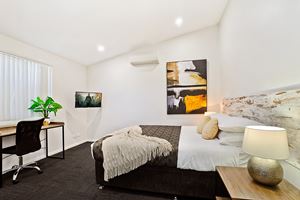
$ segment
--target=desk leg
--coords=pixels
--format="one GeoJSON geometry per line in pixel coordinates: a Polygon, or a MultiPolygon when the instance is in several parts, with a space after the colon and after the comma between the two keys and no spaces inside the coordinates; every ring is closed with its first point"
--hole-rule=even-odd
{"type": "Polygon", "coordinates": [[[46,144],[46,158],[48,158],[48,131],[46,128],[45,133],[46,139],[45,144],[46,142],[45,146],[46,144]]]}
{"type": "Polygon", "coordinates": [[[46,158],[62,159],[66,158],[65,157],[65,146],[64,142],[65,144],[64,137],[64,126],[62,126],[62,150],[61,154],[62,152],[62,157],[53,156],[49,156],[48,153],[49,153],[48,150],[48,132],[46,128],[46,158]]]}
{"type": "Polygon", "coordinates": [[[0,189],[3,185],[3,181],[2,168],[2,137],[0,137],[0,157],[1,155],[0,160],[0,173],[1,171],[0,178],[0,189]]]}
{"type": "Polygon", "coordinates": [[[62,151],[63,157],[61,158],[65,159],[65,146],[64,142],[65,144],[64,137],[64,126],[62,126],[62,145],[63,153],[62,151]]]}

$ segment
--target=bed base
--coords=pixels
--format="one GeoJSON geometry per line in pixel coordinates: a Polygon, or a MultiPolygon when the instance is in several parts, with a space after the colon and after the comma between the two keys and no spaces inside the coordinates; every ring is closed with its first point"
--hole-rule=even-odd
{"type": "Polygon", "coordinates": [[[219,178],[216,172],[202,172],[191,170],[186,170],[175,168],[150,166],[146,165],[142,166],[131,172],[114,178],[108,181],[109,182],[104,181],[104,170],[101,161],[95,160],[96,178],[97,184],[100,185],[99,189],[102,189],[107,186],[138,191],[143,191],[147,192],[158,193],[175,196],[174,198],[182,196],[189,197],[202,198],[215,199],[216,194],[222,195],[223,187],[219,182],[219,178]]]}

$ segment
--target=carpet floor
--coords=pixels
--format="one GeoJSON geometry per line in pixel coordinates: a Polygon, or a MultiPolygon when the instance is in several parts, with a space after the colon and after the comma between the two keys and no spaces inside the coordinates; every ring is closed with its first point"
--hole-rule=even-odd
{"type": "Polygon", "coordinates": [[[3,188],[0,188],[0,200],[97,200],[161,200],[172,199],[172,197],[146,193],[135,192],[131,191],[108,188],[107,187],[102,190],[99,190],[96,183],[95,176],[94,162],[90,153],[90,143],[85,143],[65,151],[65,160],[52,159],[50,158],[44,159],[38,162],[44,173],[39,175],[35,170],[25,170],[21,172],[18,178],[20,182],[13,186],[11,179],[13,174],[5,174],[3,188]]]}

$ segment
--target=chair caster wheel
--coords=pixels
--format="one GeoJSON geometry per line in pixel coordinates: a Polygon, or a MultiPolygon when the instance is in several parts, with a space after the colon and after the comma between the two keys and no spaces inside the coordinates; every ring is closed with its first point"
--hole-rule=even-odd
{"type": "Polygon", "coordinates": [[[38,170],[38,174],[42,174],[43,172],[41,169],[39,172],[38,170]]]}
{"type": "Polygon", "coordinates": [[[17,180],[13,180],[13,184],[17,184],[19,181],[17,180]]]}
{"type": "Polygon", "coordinates": [[[98,188],[99,190],[103,190],[104,188],[104,186],[99,186],[98,188]]]}

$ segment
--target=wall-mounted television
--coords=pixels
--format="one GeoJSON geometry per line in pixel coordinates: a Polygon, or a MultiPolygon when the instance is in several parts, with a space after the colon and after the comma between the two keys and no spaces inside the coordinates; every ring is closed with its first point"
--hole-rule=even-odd
{"type": "Polygon", "coordinates": [[[75,95],[75,108],[97,108],[101,107],[102,101],[102,93],[98,92],[76,92],[75,95]]]}

